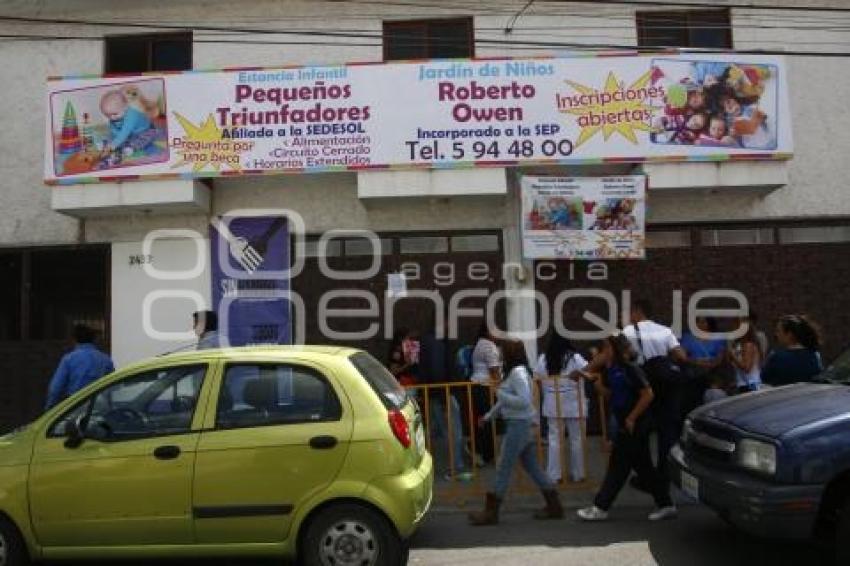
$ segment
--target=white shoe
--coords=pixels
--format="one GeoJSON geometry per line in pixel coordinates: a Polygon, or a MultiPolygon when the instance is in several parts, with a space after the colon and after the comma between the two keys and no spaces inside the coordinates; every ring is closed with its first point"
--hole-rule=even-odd
{"type": "Polygon", "coordinates": [[[608,512],[601,509],[594,505],[577,511],[577,516],[584,521],[604,521],[608,519],[608,512]]]}
{"type": "Polygon", "coordinates": [[[676,518],[678,514],[678,509],[674,506],[669,506],[657,509],[648,516],[649,521],[658,521],[676,518]]]}

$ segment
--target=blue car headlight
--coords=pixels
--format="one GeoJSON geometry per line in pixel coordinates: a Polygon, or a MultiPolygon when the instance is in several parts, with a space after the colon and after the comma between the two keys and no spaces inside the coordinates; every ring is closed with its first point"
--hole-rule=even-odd
{"type": "Polygon", "coordinates": [[[738,442],[737,451],[737,461],[740,466],[749,470],[768,475],[775,475],[777,467],[777,454],[776,447],[772,444],[752,439],[743,439],[738,442]]]}

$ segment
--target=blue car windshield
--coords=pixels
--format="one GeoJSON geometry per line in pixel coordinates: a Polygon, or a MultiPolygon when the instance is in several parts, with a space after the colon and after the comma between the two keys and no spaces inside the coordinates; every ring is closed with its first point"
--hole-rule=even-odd
{"type": "Polygon", "coordinates": [[[850,349],[842,354],[826,369],[815,380],[832,383],[838,383],[850,385],[850,349]]]}

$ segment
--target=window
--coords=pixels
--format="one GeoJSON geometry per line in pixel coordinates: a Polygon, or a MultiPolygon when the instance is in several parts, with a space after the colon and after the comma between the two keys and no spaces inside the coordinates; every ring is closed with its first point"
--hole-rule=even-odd
{"type": "Polygon", "coordinates": [[[53,424],[49,432],[50,437],[65,437],[68,424],[81,417],[86,437],[107,442],[185,433],[190,431],[195,408],[206,371],[206,365],[191,365],[155,370],[126,378],[103,389],[68,412],[53,424]]]}
{"type": "Polygon", "coordinates": [[[474,56],[474,35],[473,18],[422,20],[391,22],[384,22],[383,36],[384,40],[384,61],[418,59],[469,58],[474,56]]]}
{"type": "MultiPolygon", "coordinates": [[[[304,246],[303,251],[304,257],[320,257],[319,239],[317,239],[315,240],[308,240],[304,241],[304,246]]],[[[340,240],[330,240],[326,242],[325,251],[325,257],[338,257],[342,255],[342,245],[340,240]]]]}
{"type": "Polygon", "coordinates": [[[807,227],[796,227],[780,228],[780,241],[784,244],[832,243],[850,242],[850,226],[811,226],[807,227]]]}
{"type": "Polygon", "coordinates": [[[216,426],[221,429],[229,429],[258,426],[335,421],[341,418],[342,408],[336,395],[327,380],[316,371],[302,366],[270,364],[234,364],[227,367],[218,402],[216,426]]]}
{"type": "Polygon", "coordinates": [[[349,359],[352,364],[373,389],[387,408],[401,409],[407,401],[407,393],[394,376],[379,362],[369,354],[361,352],[352,355],[349,359]]]}
{"type": "Polygon", "coordinates": [[[499,251],[499,237],[496,235],[470,235],[468,236],[455,236],[451,238],[451,244],[452,252],[495,252],[499,251]]]}
{"type": "Polygon", "coordinates": [[[177,71],[188,70],[192,68],[192,32],[181,33],[173,33],[146,35],[113,36],[105,38],[105,73],[137,73],[153,71],[177,71]]]}
{"type": "Polygon", "coordinates": [[[748,245],[762,245],[775,243],[774,232],[773,228],[764,228],[760,229],[736,229],[704,230],[702,233],[702,244],[705,246],[725,246],[748,245]]]}
{"type": "Polygon", "coordinates": [[[444,237],[430,237],[424,236],[422,237],[412,237],[400,239],[400,253],[405,254],[425,254],[448,253],[448,238],[444,237]]]}
{"type": "Polygon", "coordinates": [[[358,239],[345,240],[345,256],[374,256],[375,254],[382,255],[391,255],[392,249],[393,240],[384,238],[378,240],[378,246],[373,246],[374,242],[364,238],[356,238],[358,239]]]}
{"type": "Polygon", "coordinates": [[[636,18],[638,37],[638,45],[642,47],[720,48],[732,48],[731,14],[727,8],[717,10],[655,11],[637,12],[636,18]]]}
{"type": "Polygon", "coordinates": [[[691,236],[690,231],[684,230],[682,231],[650,231],[646,233],[646,249],[685,248],[691,246],[691,236]]]}

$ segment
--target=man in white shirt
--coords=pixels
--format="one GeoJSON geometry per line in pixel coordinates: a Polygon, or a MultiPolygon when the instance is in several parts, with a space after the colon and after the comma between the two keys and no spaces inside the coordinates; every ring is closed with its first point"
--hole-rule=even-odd
{"type": "Polygon", "coordinates": [[[638,300],[633,303],[631,310],[631,324],[624,328],[623,333],[629,340],[638,356],[638,363],[643,364],[649,359],[661,356],[669,356],[677,362],[683,363],[687,361],[687,356],[673,332],[670,328],[657,323],[649,319],[651,315],[651,306],[647,300],[638,300]]]}
{"type": "MultiPolygon", "coordinates": [[[[651,320],[652,312],[651,304],[645,300],[637,300],[632,303],[630,319],[632,323],[623,330],[624,335],[628,338],[638,356],[637,362],[644,367],[651,384],[653,382],[652,367],[646,365],[647,361],[657,358],[667,357],[676,364],[685,364],[688,360],[687,355],[671,329],[651,320]]],[[[657,466],[660,473],[665,474],[666,463],[669,452],[678,439],[683,421],[680,409],[680,387],[676,386],[675,380],[685,380],[685,375],[677,366],[671,365],[674,370],[663,387],[654,386],[655,398],[652,409],[658,434],[658,457],[657,466]]]]}

